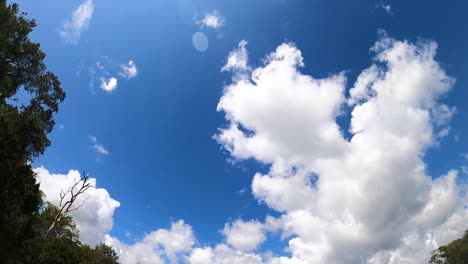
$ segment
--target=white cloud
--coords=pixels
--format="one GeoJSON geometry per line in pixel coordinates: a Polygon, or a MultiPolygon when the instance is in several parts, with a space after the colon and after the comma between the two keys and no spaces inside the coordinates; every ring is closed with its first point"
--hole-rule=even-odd
{"type": "MultiPolygon", "coordinates": [[[[112,229],[113,223],[113,214],[115,209],[120,206],[119,202],[111,198],[106,189],[96,187],[96,178],[90,178],[90,182],[92,187],[76,199],[76,205],[83,203],[84,199],[87,199],[81,207],[75,211],[70,212],[77,225],[81,241],[91,245],[95,245],[103,241],[106,234],[112,229]]],[[[80,180],[80,173],[76,170],[71,170],[66,174],[57,174],[51,173],[43,167],[39,167],[34,169],[41,190],[44,194],[44,199],[53,204],[59,206],[60,200],[60,190],[66,192],[75,182],[80,180]]]]}
{"type": "Polygon", "coordinates": [[[118,86],[119,80],[125,79],[128,80],[134,78],[138,75],[138,69],[134,60],[130,60],[125,64],[120,64],[114,63],[112,59],[107,56],[100,56],[100,59],[95,63],[88,67],[88,72],[90,79],[90,86],[94,91],[94,86],[97,80],[100,88],[106,92],[110,93],[115,90],[118,86]]]}
{"type": "Polygon", "coordinates": [[[258,264],[262,263],[262,259],[259,255],[251,253],[246,253],[234,250],[227,246],[228,245],[220,244],[214,248],[214,263],[219,263],[234,264],[238,263],[249,264],[258,264]]]}
{"type": "MultiPolygon", "coordinates": [[[[262,256],[252,253],[248,253],[234,249],[222,243],[213,247],[203,247],[205,248],[196,247],[196,241],[192,229],[189,225],[185,224],[182,219],[172,224],[171,229],[159,229],[148,234],[140,241],[132,245],[127,245],[121,242],[116,238],[107,235],[105,240],[107,244],[113,247],[119,255],[119,261],[124,264],[149,263],[160,264],[167,263],[163,260],[168,259],[170,263],[210,264],[236,264],[240,263],[247,264],[260,264],[265,263],[262,256]]],[[[267,262],[273,264],[278,262],[267,262]]]]}
{"type": "Polygon", "coordinates": [[[434,123],[439,126],[443,126],[448,124],[456,112],[456,107],[450,107],[444,104],[440,104],[437,108],[433,109],[431,113],[433,116],[434,123]]]}
{"type": "Polygon", "coordinates": [[[445,128],[444,128],[439,131],[437,135],[438,138],[443,138],[449,135],[451,128],[449,127],[445,128]]]}
{"type": "Polygon", "coordinates": [[[236,71],[234,72],[246,71],[249,69],[248,64],[248,56],[246,47],[247,43],[247,41],[243,40],[241,41],[240,41],[238,49],[234,50],[235,51],[230,52],[226,63],[222,68],[221,71],[236,71]]]}
{"type": "Polygon", "coordinates": [[[393,7],[389,4],[388,3],[386,4],[382,2],[375,4],[375,8],[377,9],[381,8],[382,9],[387,13],[391,15],[393,14],[393,7]]]}
{"type": "Polygon", "coordinates": [[[144,243],[155,245],[159,245],[163,247],[164,253],[171,261],[171,263],[177,263],[177,254],[186,252],[190,251],[191,247],[194,245],[195,241],[191,226],[185,224],[183,220],[180,220],[174,223],[173,223],[170,230],[161,229],[151,233],[144,238],[144,243]]]}
{"type": "Polygon", "coordinates": [[[117,79],[114,77],[104,78],[106,77],[101,77],[100,79],[101,83],[100,86],[104,91],[109,92],[110,92],[117,88],[117,79]]]}
{"type": "Polygon", "coordinates": [[[391,14],[392,12],[392,8],[390,4],[384,5],[386,4],[382,4],[381,6],[387,13],[391,14]]]}
{"type": "Polygon", "coordinates": [[[230,224],[226,224],[222,232],[226,238],[226,242],[230,245],[239,250],[248,252],[257,249],[258,246],[265,241],[266,237],[265,232],[261,223],[257,221],[251,221],[245,222],[239,219],[230,224]]]}
{"type": "Polygon", "coordinates": [[[93,4],[92,0],[86,0],[75,9],[70,19],[67,19],[60,30],[59,33],[62,39],[67,42],[73,44],[78,44],[81,34],[89,25],[93,12],[93,4]]]}
{"type": "Polygon", "coordinates": [[[190,256],[188,258],[188,262],[191,264],[215,264],[213,260],[214,256],[213,250],[212,249],[208,247],[209,248],[198,248],[194,249],[190,256]]]}
{"type": "Polygon", "coordinates": [[[181,254],[190,252],[195,243],[195,239],[190,225],[185,224],[183,220],[180,220],[171,224],[171,230],[159,229],[148,234],[140,241],[132,245],[127,245],[122,243],[117,239],[108,235],[106,237],[106,244],[113,246],[118,254],[121,262],[125,264],[142,263],[156,263],[154,264],[164,263],[162,256],[167,257],[171,263],[178,263],[180,253],[181,254]]]}
{"type": "Polygon", "coordinates": [[[136,77],[138,72],[135,62],[132,60],[131,59],[128,63],[128,65],[123,65],[125,64],[119,65],[121,66],[121,70],[119,73],[119,75],[125,77],[123,78],[130,79],[136,77]]]}
{"type": "Polygon", "coordinates": [[[108,155],[109,153],[109,151],[102,145],[98,143],[97,138],[93,136],[89,136],[89,137],[92,142],[92,147],[96,152],[96,153],[104,155],[108,155]]]}
{"type": "Polygon", "coordinates": [[[285,159],[292,163],[319,157],[326,158],[343,153],[347,145],[341,135],[338,125],[334,122],[344,98],[343,94],[345,79],[342,74],[335,75],[323,80],[317,80],[297,72],[296,67],[303,65],[301,52],[293,46],[286,44],[281,44],[276,51],[268,56],[266,65],[253,71],[251,75],[252,81],[246,78],[241,79],[226,87],[217,107],[218,111],[224,111],[230,127],[221,130],[220,134],[215,138],[235,157],[241,159],[253,157],[262,162],[271,163],[285,159]],[[253,135],[246,136],[242,129],[252,131],[253,135]],[[293,130],[295,135],[290,135],[293,130]]]}
{"type": "Polygon", "coordinates": [[[223,27],[224,25],[224,18],[220,16],[219,12],[216,10],[215,10],[211,12],[205,15],[205,16],[202,20],[198,21],[195,22],[203,27],[207,27],[215,29],[219,29],[223,27]]]}
{"type": "MultiPolygon", "coordinates": [[[[191,226],[185,224],[183,219],[171,224],[171,229],[159,229],[148,234],[141,240],[132,245],[128,245],[121,242],[116,238],[106,234],[105,243],[113,247],[116,251],[119,257],[119,261],[124,264],[148,263],[159,264],[166,263],[164,259],[168,259],[170,263],[210,264],[236,264],[240,263],[247,264],[264,264],[262,256],[252,253],[243,252],[232,248],[222,243],[215,246],[214,248],[208,247],[201,248],[196,246],[196,241],[191,226]]],[[[281,262],[271,262],[272,264],[281,262]]]]}
{"type": "MultiPolygon", "coordinates": [[[[466,187],[456,184],[456,172],[452,171],[434,180],[427,174],[423,158],[426,149],[437,144],[439,131],[444,131],[454,113],[454,109],[438,102],[441,96],[449,91],[454,82],[434,59],[437,47],[434,42],[420,42],[416,44],[392,39],[383,34],[371,50],[375,53],[374,63],[360,75],[346,98],[345,93],[346,78],[342,72],[320,80],[300,73],[298,67],[304,67],[301,52],[291,44],[281,44],[266,60],[263,66],[253,70],[249,76],[245,74],[226,87],[217,108],[224,112],[228,125],[214,138],[238,160],[253,158],[272,167],[267,174],[256,173],[252,183],[253,194],[260,201],[283,214],[275,220],[270,219],[289,241],[290,257],[272,257],[269,263],[425,263],[432,249],[460,236],[468,226],[462,219],[468,217],[467,198],[459,196],[466,187]],[[351,107],[350,126],[351,139],[346,140],[336,120],[346,102],[351,107]]],[[[248,67],[247,62],[244,67],[225,67],[237,73],[248,67]]]]}
{"type": "Polygon", "coordinates": [[[104,146],[98,144],[94,144],[96,145],[93,145],[93,147],[97,153],[106,155],[109,154],[108,150],[104,148],[104,146]]]}
{"type": "Polygon", "coordinates": [[[261,256],[251,253],[247,253],[240,251],[235,250],[224,244],[218,244],[214,249],[210,248],[195,248],[187,259],[190,264],[238,264],[240,263],[245,264],[260,264],[264,263],[261,256]]]}
{"type": "Polygon", "coordinates": [[[130,246],[125,244],[121,242],[116,238],[106,235],[105,239],[105,243],[110,246],[114,248],[119,258],[119,262],[125,264],[136,264],[140,263],[151,264],[163,264],[165,263],[161,258],[158,252],[155,252],[154,248],[151,245],[143,243],[136,243],[130,246]]]}

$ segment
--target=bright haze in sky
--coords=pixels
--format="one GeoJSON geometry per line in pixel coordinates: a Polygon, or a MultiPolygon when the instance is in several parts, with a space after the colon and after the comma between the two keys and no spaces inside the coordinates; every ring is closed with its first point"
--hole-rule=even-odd
{"type": "Polygon", "coordinates": [[[272,0],[208,1],[175,0],[147,1],[46,0],[41,2],[19,1],[20,7],[39,24],[30,37],[45,51],[48,68],[60,78],[68,96],[55,118],[57,126],[50,136],[53,145],[33,163],[45,200],[58,204],[60,189],[66,189],[85,171],[90,174],[93,188],[88,190],[89,198],[79,210],[72,212],[83,242],[92,245],[104,242],[115,249],[122,263],[179,263],[202,264],[220,263],[273,264],[360,263],[378,264],[427,263],[433,250],[461,236],[468,227],[468,199],[466,195],[468,175],[468,105],[468,37],[465,1],[455,0],[449,4],[442,1],[305,1],[272,0]]]}

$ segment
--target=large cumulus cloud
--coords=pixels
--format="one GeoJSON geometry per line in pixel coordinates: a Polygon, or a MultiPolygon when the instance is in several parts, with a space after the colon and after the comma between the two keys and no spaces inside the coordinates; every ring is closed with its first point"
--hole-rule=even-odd
{"type": "Polygon", "coordinates": [[[289,248],[293,257],[281,259],[281,263],[302,261],[306,263],[418,263],[427,259],[432,249],[461,235],[468,225],[461,220],[468,215],[464,207],[467,200],[459,194],[463,187],[456,184],[457,171],[450,171],[434,180],[428,175],[423,158],[426,150],[437,143],[437,133],[447,125],[455,109],[441,103],[440,98],[450,90],[455,80],[447,75],[435,59],[437,44],[429,41],[414,43],[394,40],[383,34],[372,49],[375,55],[372,65],[361,73],[349,91],[345,92],[346,78],[341,72],[324,79],[316,79],[299,71],[304,65],[301,53],[293,44],[283,44],[267,57],[265,64],[226,87],[217,109],[224,112],[228,123],[215,138],[238,160],[252,158],[272,166],[266,175],[258,173],[253,176],[252,193],[259,201],[284,214],[276,220],[284,237],[290,237],[289,248]],[[346,104],[350,109],[350,128],[340,127],[336,121],[346,104]],[[343,135],[346,128],[352,136],[348,141],[343,135]]]}

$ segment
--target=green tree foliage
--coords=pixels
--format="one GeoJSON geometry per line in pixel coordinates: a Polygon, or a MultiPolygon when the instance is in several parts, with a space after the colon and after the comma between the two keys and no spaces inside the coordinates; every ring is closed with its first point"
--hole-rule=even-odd
{"type": "Polygon", "coordinates": [[[45,55],[40,49],[40,45],[31,41],[28,36],[36,25],[34,20],[27,19],[24,12],[20,14],[18,4],[7,5],[6,0],[0,0],[0,263],[23,263],[52,264],[56,263],[99,264],[97,263],[111,264],[118,263],[116,252],[109,246],[101,244],[94,248],[81,244],[76,226],[72,218],[65,214],[57,220],[60,209],[49,203],[42,206],[41,193],[31,166],[33,159],[42,154],[50,144],[46,134],[51,132],[55,124],[53,116],[58,110],[58,106],[66,97],[57,77],[46,69],[44,62],[45,55]],[[45,236],[53,222],[55,227],[45,236]]]}
{"type": "Polygon", "coordinates": [[[116,253],[114,249],[111,247],[105,244],[101,243],[102,244],[97,245],[94,250],[94,255],[95,257],[91,263],[100,264],[111,264],[118,263],[118,258],[116,253]]]}
{"type": "Polygon", "coordinates": [[[40,45],[31,41],[28,36],[36,25],[34,20],[27,19],[24,12],[20,14],[18,4],[7,5],[5,0],[0,0],[0,259],[2,263],[97,263],[118,263],[115,251],[109,246],[101,244],[93,249],[80,243],[75,223],[70,216],[61,217],[45,240],[44,236],[56,217],[60,209],[48,203],[41,209],[41,194],[30,164],[34,158],[43,153],[50,144],[47,135],[54,127],[53,115],[58,111],[58,105],[66,98],[57,77],[46,69],[44,62],[45,55],[40,49],[40,45]],[[20,92],[26,95],[22,98],[14,97],[20,92]]]}
{"type": "Polygon", "coordinates": [[[431,259],[429,263],[432,264],[468,264],[468,229],[462,237],[449,243],[449,244],[439,247],[437,250],[433,251],[431,259]]]}
{"type": "Polygon", "coordinates": [[[104,244],[99,244],[93,249],[86,245],[81,244],[79,240],[79,233],[71,216],[64,216],[57,224],[53,230],[46,239],[42,239],[60,209],[48,202],[39,215],[36,215],[33,221],[33,226],[35,237],[27,241],[25,248],[25,255],[23,261],[24,263],[51,264],[63,264],[67,263],[80,264],[115,264],[119,262],[115,251],[110,247],[104,244]]]}
{"type": "Polygon", "coordinates": [[[68,263],[79,263],[79,236],[75,224],[70,216],[66,216],[59,222],[50,235],[49,239],[44,240],[43,238],[50,224],[54,219],[59,210],[60,209],[51,204],[47,203],[40,213],[34,216],[32,228],[33,228],[34,237],[26,242],[24,250],[24,260],[28,263],[68,263]]]}

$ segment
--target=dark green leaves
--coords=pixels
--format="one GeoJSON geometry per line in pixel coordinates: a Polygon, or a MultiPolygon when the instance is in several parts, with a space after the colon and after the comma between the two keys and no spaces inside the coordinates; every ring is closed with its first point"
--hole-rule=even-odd
{"type": "Polygon", "coordinates": [[[17,4],[7,5],[6,0],[0,0],[0,260],[7,263],[18,263],[20,258],[24,255],[25,243],[34,236],[33,219],[38,210],[41,200],[39,188],[30,164],[32,159],[43,153],[50,143],[46,135],[51,132],[55,123],[52,116],[58,111],[58,106],[65,99],[65,94],[57,77],[46,69],[44,62],[45,55],[40,49],[40,45],[29,40],[29,34],[36,25],[35,21],[26,18],[24,13],[20,13],[17,4]],[[20,102],[21,106],[9,104],[15,101],[15,96],[21,89],[32,99],[28,102],[20,102]]]}
{"type": "Polygon", "coordinates": [[[446,245],[440,247],[433,252],[431,259],[429,263],[434,264],[464,264],[468,263],[468,229],[463,236],[459,239],[453,241],[446,245]]]}

